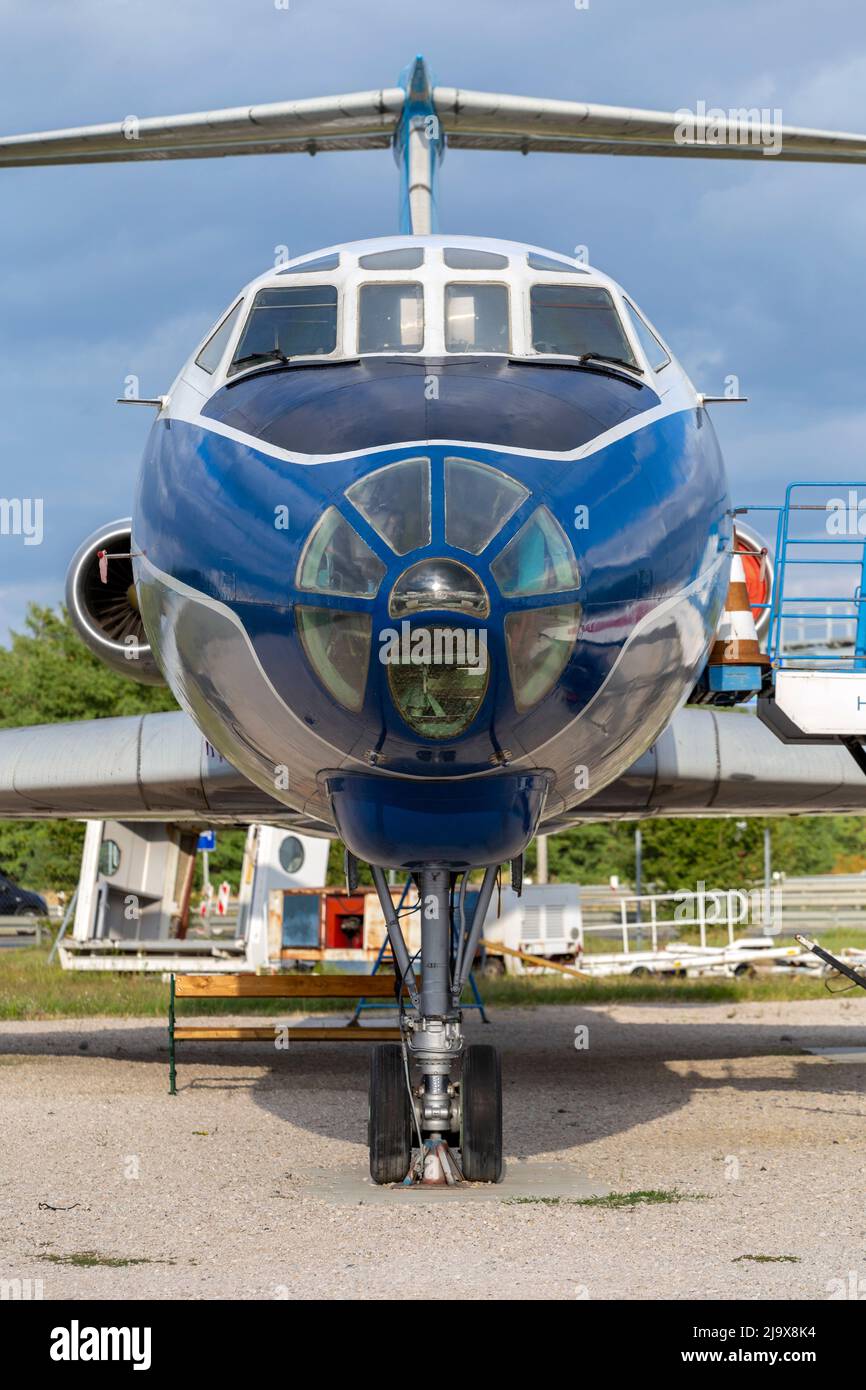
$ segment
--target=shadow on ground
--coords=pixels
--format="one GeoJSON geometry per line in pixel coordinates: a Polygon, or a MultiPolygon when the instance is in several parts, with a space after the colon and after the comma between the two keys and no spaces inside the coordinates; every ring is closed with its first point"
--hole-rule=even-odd
{"type": "MultiPolygon", "coordinates": [[[[834,1112],[833,1097],[862,1093],[864,1066],[836,1066],[803,1054],[803,1048],[866,1045],[866,1018],[852,1008],[851,1019],[822,1025],[730,1019],[728,1005],[689,1006],[687,1021],[670,1008],[623,1006],[629,1022],[596,1007],[560,1006],[496,1011],[492,1025],[468,1022],[469,1041],[495,1042],[502,1051],[507,1152],[516,1157],[573,1148],[676,1113],[696,1091],[771,1092],[781,1095],[780,1110],[834,1112]],[[758,1058],[768,1059],[764,1075],[743,1076],[733,1062],[758,1058]],[[576,1025],[589,1028],[589,1049],[577,1051],[574,1045],[576,1025]]],[[[357,1143],[366,1125],[368,1049],[362,1044],[294,1044],[282,1052],[264,1043],[179,1043],[178,1048],[178,1091],[245,1089],[270,1114],[321,1136],[357,1143]]],[[[68,1057],[98,1065],[117,1060],[139,1062],[153,1067],[153,1100],[167,1099],[168,1061],[166,1029],[155,1023],[119,1026],[84,1020],[71,1025],[14,1025],[0,1030],[0,1065],[25,1057],[68,1057]]],[[[793,1007],[780,1006],[789,1017],[793,1007]]]]}

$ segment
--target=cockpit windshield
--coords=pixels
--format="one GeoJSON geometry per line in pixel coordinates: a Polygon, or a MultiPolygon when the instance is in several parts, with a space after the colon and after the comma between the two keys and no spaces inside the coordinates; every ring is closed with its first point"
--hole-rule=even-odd
{"type": "Polygon", "coordinates": [[[541,359],[571,357],[571,366],[644,373],[644,352],[654,372],[671,361],[670,354],[628,300],[621,300],[614,285],[583,282],[595,272],[537,251],[515,255],[474,245],[364,245],[364,250],[329,253],[273,272],[280,276],[303,277],[306,283],[263,280],[221,320],[195,358],[197,368],[214,375],[228,359],[228,381],[249,372],[296,365],[327,367],[330,362],[350,363],[369,355],[425,354],[432,358],[494,354],[549,367],[553,363],[541,359]]]}
{"type": "Polygon", "coordinates": [[[508,301],[508,290],[505,284],[467,283],[449,283],[445,288],[445,347],[450,352],[508,352],[510,345],[508,301]]]}
{"type": "Polygon", "coordinates": [[[258,361],[273,358],[330,354],[335,350],[337,338],[337,288],[331,285],[295,285],[261,290],[257,294],[238,344],[228,375],[233,374],[258,361]]]}
{"type": "Polygon", "coordinates": [[[358,349],[361,354],[387,351],[416,352],[422,349],[424,333],[424,307],[423,288],[420,283],[382,282],[361,285],[359,296],[359,322],[358,349]]]}
{"type": "Polygon", "coordinates": [[[539,353],[576,356],[588,355],[617,360],[636,367],[636,360],[610,293],[603,287],[572,284],[536,284],[531,287],[530,300],[533,349],[539,353]]]}

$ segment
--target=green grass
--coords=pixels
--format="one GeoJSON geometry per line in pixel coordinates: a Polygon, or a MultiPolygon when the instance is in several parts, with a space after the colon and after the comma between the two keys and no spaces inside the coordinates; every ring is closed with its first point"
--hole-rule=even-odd
{"type": "MultiPolygon", "coordinates": [[[[504,976],[478,979],[485,1003],[493,1007],[532,1007],[548,1004],[584,1005],[615,1002],[674,1004],[762,1002],[825,999],[829,997],[822,980],[805,977],[767,976],[754,979],[692,979],[684,980],[624,976],[585,981],[564,976],[545,975],[528,977],[504,976]]],[[[0,1020],[31,1020],[95,1016],[167,1018],[168,986],[159,975],[140,975],[123,972],[74,972],[47,965],[47,950],[34,947],[0,950],[0,1020]]],[[[284,1016],[291,1012],[346,1012],[352,1002],[344,1000],[211,1000],[178,1001],[178,1017],[235,1015],[284,1016]]]]}
{"type": "MultiPolygon", "coordinates": [[[[125,972],[73,972],[47,966],[47,951],[33,947],[4,951],[0,957],[0,1019],[101,1016],[166,1018],[169,988],[159,976],[129,974],[125,972]]],[[[524,977],[486,977],[480,982],[485,1002],[493,1006],[524,1006],[618,1002],[696,1003],[812,999],[828,997],[822,981],[805,978],[727,979],[684,980],[622,977],[587,982],[554,976],[524,977]]],[[[305,1012],[346,1012],[348,1000],[212,1000],[178,1001],[178,1016],[262,1015],[280,1017],[296,1008],[305,1012]]]]}
{"type": "Polygon", "coordinates": [[[764,978],[696,978],[686,979],[622,976],[582,981],[545,975],[530,977],[500,977],[492,980],[480,979],[478,984],[486,1004],[521,1007],[549,1004],[649,1003],[734,1003],[825,999],[829,997],[822,980],[805,977],[768,976],[764,978]]]}
{"type": "MultiPolygon", "coordinates": [[[[536,1204],[548,1206],[566,1205],[602,1208],[610,1210],[632,1208],[638,1205],[672,1204],[684,1201],[706,1200],[704,1194],[686,1194],[677,1189],[650,1189],[581,1198],[563,1198],[556,1196],[537,1196],[517,1197],[506,1199],[504,1205],[521,1205],[536,1204]]],[[[759,1257],[739,1257],[743,1258],[761,1258],[759,1257]]]]}
{"type": "MultiPolygon", "coordinates": [[[[159,974],[138,974],[125,972],[65,971],[57,965],[47,966],[48,951],[31,947],[0,952],[0,1020],[36,1020],[48,1018],[102,1016],[167,1018],[169,987],[159,974]]],[[[284,1016],[292,1011],[315,1012],[344,1012],[352,1001],[271,999],[208,999],[177,1001],[177,1017],[243,1015],[284,1016]]]]}
{"type": "Polygon", "coordinates": [[[612,1193],[605,1196],[592,1197],[577,1199],[580,1205],[610,1209],[617,1209],[643,1205],[670,1204],[692,1200],[706,1200],[705,1194],[687,1194],[675,1188],[667,1190],[660,1189],[638,1190],[626,1193],[612,1193]]]}

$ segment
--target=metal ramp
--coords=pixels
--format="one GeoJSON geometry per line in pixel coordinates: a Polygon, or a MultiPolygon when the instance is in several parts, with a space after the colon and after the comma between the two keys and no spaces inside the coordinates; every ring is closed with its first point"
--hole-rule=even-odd
{"type": "Polygon", "coordinates": [[[765,522],[775,515],[775,565],[769,602],[770,620],[767,646],[772,668],[772,681],[758,698],[758,716],[786,744],[842,743],[866,774],[866,546],[866,481],[794,482],[787,487],[783,507],[745,507],[749,514],[762,513],[765,522]]]}

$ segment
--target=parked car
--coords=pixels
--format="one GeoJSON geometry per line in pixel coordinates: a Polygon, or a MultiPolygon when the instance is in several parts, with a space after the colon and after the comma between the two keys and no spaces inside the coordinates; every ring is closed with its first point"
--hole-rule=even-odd
{"type": "Polygon", "coordinates": [[[20,887],[7,875],[0,870],[0,916],[45,917],[49,916],[48,907],[44,899],[36,893],[20,887]]]}

